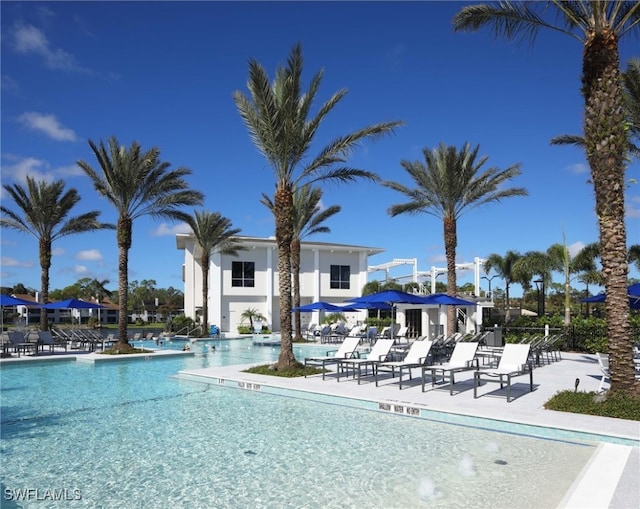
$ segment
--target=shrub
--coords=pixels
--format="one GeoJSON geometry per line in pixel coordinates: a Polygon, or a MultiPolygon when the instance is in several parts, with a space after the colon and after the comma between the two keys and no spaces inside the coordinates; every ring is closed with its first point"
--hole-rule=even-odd
{"type": "Polygon", "coordinates": [[[609,392],[602,399],[594,392],[576,392],[568,390],[556,393],[544,406],[546,409],[567,412],[600,416],[611,417],[640,421],[640,398],[634,397],[622,392],[609,392]]]}

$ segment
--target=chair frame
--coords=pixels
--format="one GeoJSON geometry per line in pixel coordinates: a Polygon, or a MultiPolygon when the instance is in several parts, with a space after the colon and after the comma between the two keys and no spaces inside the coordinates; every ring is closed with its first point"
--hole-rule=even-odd
{"type": "Polygon", "coordinates": [[[530,392],[533,392],[533,365],[529,358],[531,344],[507,344],[504,348],[502,358],[496,369],[492,371],[488,371],[478,370],[474,372],[474,399],[478,397],[477,393],[477,389],[482,381],[488,382],[499,383],[502,390],[506,382],[507,387],[507,403],[511,402],[511,382],[512,378],[529,373],[529,380],[530,392]],[[506,357],[504,353],[509,353],[509,351],[516,351],[516,349],[521,349],[527,353],[524,363],[519,365],[516,369],[507,370],[501,365],[506,357]],[[483,378],[485,376],[489,378],[483,378]]]}
{"type": "Polygon", "coordinates": [[[360,384],[362,373],[362,368],[364,365],[365,371],[365,375],[367,374],[369,365],[373,367],[377,362],[383,362],[390,355],[392,347],[394,343],[394,339],[378,339],[372,348],[371,351],[366,358],[341,359],[338,363],[337,368],[337,381],[340,382],[340,374],[342,370],[346,370],[348,378],[349,374],[349,369],[353,370],[353,376],[357,378],[358,384],[360,384]]]}
{"type": "Polygon", "coordinates": [[[377,362],[373,366],[376,387],[378,387],[378,374],[380,370],[388,372],[391,370],[392,378],[395,378],[395,373],[396,369],[399,369],[399,389],[402,390],[403,374],[405,369],[409,372],[409,380],[412,380],[411,373],[411,369],[421,367],[425,365],[431,356],[430,350],[431,350],[433,343],[432,341],[425,339],[414,341],[411,345],[404,360],[398,361],[377,362]],[[426,350],[426,354],[416,360],[406,360],[407,357],[412,358],[411,352],[413,348],[417,349],[421,347],[422,345],[426,350]]]}
{"type": "Polygon", "coordinates": [[[461,372],[473,370],[477,371],[479,368],[479,360],[475,355],[480,344],[476,342],[457,342],[449,362],[439,366],[423,367],[422,372],[422,392],[425,392],[425,377],[430,375],[433,387],[435,386],[439,375],[443,382],[449,380],[449,393],[453,396],[453,387],[455,383],[455,374],[461,372]],[[464,353],[469,353],[472,349],[473,355],[469,357],[465,356],[458,361],[456,357],[456,352],[460,356],[464,353]],[[430,370],[430,374],[426,373],[430,370]]]}
{"type": "Polygon", "coordinates": [[[339,349],[326,351],[327,355],[323,357],[311,357],[305,358],[304,367],[311,366],[317,367],[321,366],[322,370],[322,379],[325,380],[326,366],[328,364],[338,364],[341,359],[356,357],[358,354],[356,350],[361,338],[355,336],[350,337],[346,337],[339,349]]]}

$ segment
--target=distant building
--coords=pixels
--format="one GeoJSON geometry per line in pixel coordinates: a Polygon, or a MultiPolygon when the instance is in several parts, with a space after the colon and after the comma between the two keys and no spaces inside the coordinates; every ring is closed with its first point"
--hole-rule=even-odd
{"type": "MultiPolygon", "coordinates": [[[[265,316],[269,328],[274,331],[280,331],[277,246],[274,238],[239,237],[240,242],[248,249],[239,252],[237,257],[213,253],[211,260],[208,298],[209,324],[218,326],[222,332],[236,332],[238,327],[243,321],[241,315],[250,308],[265,316]]],[[[384,252],[379,248],[318,242],[302,242],[301,250],[300,281],[301,305],[322,301],[338,305],[346,305],[348,300],[361,296],[362,289],[368,281],[368,273],[376,269],[368,265],[369,257],[384,252]]],[[[185,315],[197,321],[202,307],[202,272],[199,262],[200,253],[191,234],[177,234],[177,249],[185,251],[183,270],[185,315]]],[[[399,304],[395,309],[396,323],[410,328],[413,336],[448,334],[446,306],[421,306],[399,304]]],[[[464,333],[477,331],[482,322],[482,307],[493,305],[484,298],[469,298],[465,296],[468,300],[476,301],[476,305],[459,311],[457,329],[464,333]]],[[[367,310],[344,312],[347,319],[352,325],[367,318],[367,310]]],[[[318,312],[301,314],[303,328],[308,323],[318,323],[320,316],[318,312]]],[[[476,273],[479,263],[475,262],[476,273]]]]}
{"type": "MultiPolygon", "coordinates": [[[[241,315],[249,308],[253,308],[266,317],[269,327],[275,331],[280,331],[278,269],[278,252],[275,238],[239,237],[240,242],[248,249],[239,252],[237,257],[213,253],[211,260],[208,302],[209,323],[217,325],[223,331],[235,332],[242,321],[241,315]]],[[[300,269],[301,305],[319,301],[326,301],[339,305],[346,304],[346,300],[360,296],[362,289],[367,282],[368,257],[383,252],[380,248],[318,242],[302,242],[300,269]]],[[[195,320],[202,307],[202,272],[199,262],[200,253],[191,234],[177,234],[177,249],[185,251],[183,270],[185,314],[195,320]]],[[[311,313],[303,313],[303,323],[311,320],[311,313]]],[[[366,313],[355,313],[364,319],[366,313]]]]}

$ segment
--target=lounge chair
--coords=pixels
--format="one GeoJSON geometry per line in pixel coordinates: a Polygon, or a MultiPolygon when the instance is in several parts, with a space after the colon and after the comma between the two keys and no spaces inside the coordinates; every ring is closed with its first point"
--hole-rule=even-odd
{"type": "Polygon", "coordinates": [[[512,378],[523,375],[529,372],[529,378],[530,392],[533,391],[533,367],[528,359],[531,345],[529,344],[506,344],[503,351],[497,368],[489,370],[479,370],[474,373],[474,398],[477,398],[477,389],[482,381],[500,383],[500,387],[503,388],[505,383],[507,384],[507,402],[511,402],[511,382],[512,378]]]}
{"type": "Polygon", "coordinates": [[[48,346],[50,354],[55,352],[55,346],[59,346],[64,347],[65,353],[67,350],[67,345],[66,341],[56,341],[51,332],[52,331],[38,331],[38,344],[42,352],[44,352],[44,348],[48,346]]]}
{"type": "Polygon", "coordinates": [[[378,386],[378,373],[381,371],[391,372],[392,378],[395,377],[395,371],[399,370],[399,388],[402,389],[403,373],[407,369],[411,381],[411,369],[420,367],[425,365],[430,355],[430,352],[433,342],[425,339],[413,341],[404,359],[400,361],[388,361],[375,363],[373,366],[376,386],[378,386]]]}
{"type": "Polygon", "coordinates": [[[425,377],[430,375],[434,387],[439,375],[443,381],[449,380],[449,389],[450,395],[453,395],[453,386],[455,382],[455,374],[461,372],[471,370],[478,370],[479,366],[478,359],[474,357],[480,344],[476,342],[467,342],[459,341],[455,346],[449,361],[441,365],[437,366],[423,367],[422,372],[422,392],[425,392],[425,377]]]}
{"type": "Polygon", "coordinates": [[[378,339],[365,359],[361,358],[342,359],[338,362],[337,369],[337,381],[340,382],[340,375],[343,370],[346,370],[348,378],[349,369],[353,369],[354,377],[357,375],[358,384],[360,384],[363,366],[365,369],[365,375],[369,366],[373,368],[375,363],[385,361],[389,355],[394,342],[394,339],[378,339]]]}
{"type": "Polygon", "coordinates": [[[410,327],[404,326],[399,329],[398,330],[394,337],[395,341],[399,343],[403,341],[408,342],[408,338],[409,328],[410,327]]]}
{"type": "Polygon", "coordinates": [[[321,366],[323,371],[322,375],[323,381],[325,378],[325,366],[328,364],[337,364],[342,359],[346,359],[351,358],[357,355],[356,349],[360,341],[360,337],[346,337],[338,350],[327,351],[327,355],[319,357],[306,357],[304,364],[306,366],[321,366]]]}
{"type": "Polygon", "coordinates": [[[602,375],[599,387],[597,392],[604,392],[604,386],[607,380],[610,380],[609,358],[608,354],[596,353],[596,355],[602,375]]]}
{"type": "Polygon", "coordinates": [[[33,351],[34,354],[37,354],[37,343],[33,342],[27,340],[22,332],[17,330],[9,330],[8,334],[11,345],[15,353],[17,353],[19,358],[22,351],[27,354],[28,351],[33,351]]]}

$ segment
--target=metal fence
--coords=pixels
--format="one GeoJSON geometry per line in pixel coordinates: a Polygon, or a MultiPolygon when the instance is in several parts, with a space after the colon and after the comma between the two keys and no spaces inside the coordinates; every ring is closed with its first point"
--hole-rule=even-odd
{"type": "MultiPolygon", "coordinates": [[[[582,326],[570,325],[566,331],[562,328],[549,328],[548,334],[560,334],[564,333],[564,338],[561,350],[568,351],[586,352],[590,350],[585,346],[589,343],[594,343],[606,337],[606,326],[582,326]]],[[[531,335],[544,335],[547,331],[544,327],[514,327],[504,326],[502,329],[503,336],[514,336],[525,337],[531,335]]],[[[632,325],[632,342],[635,344],[640,342],[640,327],[632,325]]]]}

